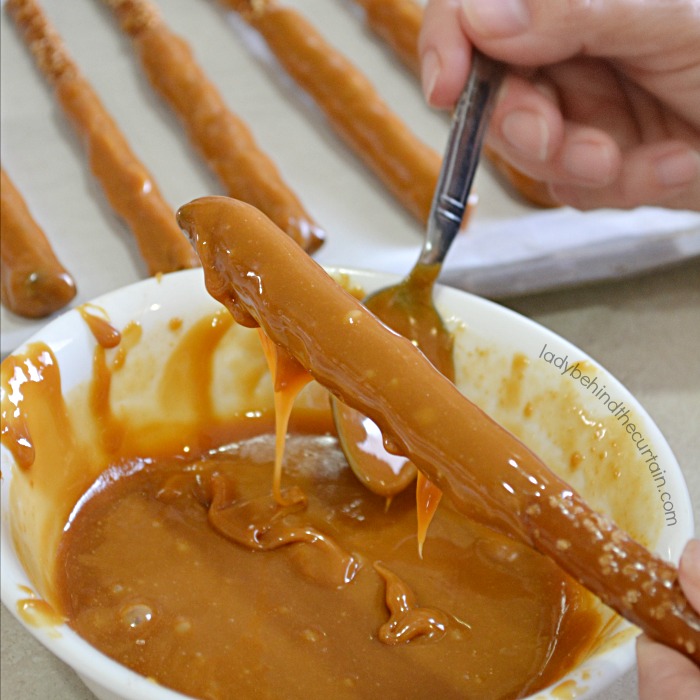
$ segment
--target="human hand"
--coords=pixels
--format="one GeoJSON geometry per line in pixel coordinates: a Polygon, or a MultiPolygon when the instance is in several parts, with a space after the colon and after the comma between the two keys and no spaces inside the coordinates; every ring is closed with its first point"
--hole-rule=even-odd
{"type": "MultiPolygon", "coordinates": [[[[671,649],[655,642],[642,635],[637,642],[639,700],[697,700],[700,696],[700,669],[690,659],[671,649]]],[[[690,540],[681,557],[679,568],[679,582],[686,596],[695,609],[700,611],[700,540],[690,540]]]]}
{"type": "Polygon", "coordinates": [[[453,106],[468,74],[472,46],[511,65],[492,118],[487,144],[499,156],[531,178],[545,182],[554,200],[582,209],[605,207],[630,208],[645,204],[700,211],[700,6],[696,0],[668,0],[664,2],[641,2],[637,0],[608,0],[594,3],[571,0],[428,0],[419,42],[424,93],[431,106],[446,108],[453,106]]]}

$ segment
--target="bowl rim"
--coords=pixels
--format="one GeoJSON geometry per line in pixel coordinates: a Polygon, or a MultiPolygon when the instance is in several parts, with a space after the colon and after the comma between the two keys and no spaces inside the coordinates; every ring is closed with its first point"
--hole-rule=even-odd
{"type": "MultiPolygon", "coordinates": [[[[9,491],[14,467],[9,451],[2,447],[0,547],[0,596],[3,603],[24,628],[52,653],[73,669],[93,690],[102,688],[113,697],[122,697],[129,700],[178,700],[188,696],[161,685],[125,667],[91,645],[65,624],[54,626],[38,626],[26,623],[17,610],[18,602],[29,597],[19,586],[34,590],[15,553],[9,523],[9,491]]],[[[664,450],[667,470],[672,472],[676,485],[674,505],[679,509],[681,526],[662,555],[677,561],[684,542],[694,534],[694,520],[690,496],[681,468],[665,438],[645,409],[627,388],[599,363],[575,345],[539,323],[495,302],[456,288],[438,284],[435,289],[435,303],[445,311],[452,305],[465,305],[470,314],[468,323],[478,328],[484,318],[503,319],[515,329],[547,338],[559,348],[572,352],[583,361],[590,361],[615,391],[633,406],[655,446],[664,450]]],[[[87,304],[103,309],[119,328],[139,313],[159,312],[174,303],[170,293],[179,289],[199,310],[220,308],[220,304],[211,298],[204,287],[201,268],[196,268],[145,279],[99,296],[87,304]],[[162,305],[152,300],[162,298],[162,305]]],[[[629,638],[614,648],[595,654],[558,681],[528,697],[532,700],[554,700],[553,689],[571,680],[580,688],[581,698],[590,698],[608,686],[634,665],[634,640],[631,634],[629,638]]],[[[53,337],[48,343],[59,359],[70,352],[76,338],[62,338],[61,327],[74,328],[80,313],[74,308],[57,316],[7,356],[19,354],[31,343],[53,337]]],[[[370,290],[399,281],[400,275],[365,269],[325,265],[324,269],[334,276],[346,277],[370,290]]],[[[86,330],[82,342],[95,343],[86,330]]]]}

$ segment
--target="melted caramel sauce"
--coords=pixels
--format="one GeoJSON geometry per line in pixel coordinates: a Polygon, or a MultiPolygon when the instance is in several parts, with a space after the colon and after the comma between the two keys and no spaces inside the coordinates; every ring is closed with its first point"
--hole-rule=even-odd
{"type": "Polygon", "coordinates": [[[380,696],[391,698],[457,697],[516,698],[549,684],[564,671],[593,643],[601,622],[587,595],[545,558],[466,519],[446,505],[439,510],[432,525],[430,546],[423,561],[416,553],[415,506],[411,493],[398,494],[387,513],[383,499],[364,489],[351,473],[333,437],[298,434],[288,436],[285,471],[303,497],[280,505],[270,492],[275,458],[275,435],[265,434],[195,460],[168,458],[122,463],[100,477],[72,521],[61,544],[57,568],[63,606],[72,626],[93,645],[139,672],[197,698],[227,698],[234,687],[241,697],[362,698],[380,696]]]}
{"type": "MultiPolygon", "coordinates": [[[[55,528],[37,524],[50,567],[34,561],[30,545],[15,531],[18,552],[42,595],[21,605],[30,624],[38,624],[37,610],[54,610],[93,645],[127,666],[164,684],[200,698],[226,698],[235,687],[242,697],[365,698],[380,693],[387,698],[479,696],[496,700],[523,696],[554,681],[586,653],[596,639],[602,619],[590,596],[541,555],[458,514],[448,502],[436,513],[426,557],[421,561],[416,548],[415,502],[411,493],[398,494],[387,511],[385,499],[365,489],[350,471],[334,436],[327,403],[324,411],[294,408],[283,464],[293,497],[278,503],[270,486],[276,471],[277,447],[271,414],[255,405],[258,365],[249,359],[239,373],[247,410],[221,427],[208,388],[217,378],[215,355],[232,334],[246,332],[217,311],[180,334],[167,356],[157,356],[159,378],[155,390],[162,415],[178,394],[188,415],[189,432],[175,420],[147,435],[135,408],[125,413],[118,396],[133,393],[127,382],[129,371],[137,383],[143,378],[133,365],[143,348],[139,324],[129,324],[119,333],[132,344],[120,363],[113,362],[120,349],[95,344],[92,378],[83,393],[63,399],[58,365],[49,347],[38,344],[3,364],[4,410],[4,445],[22,457],[24,439],[37,448],[13,479],[14,504],[30,503],[39,488],[49,504],[55,528]],[[243,370],[253,364],[250,378],[243,370]]],[[[294,362],[268,387],[282,393],[308,378],[294,362]]],[[[13,522],[23,522],[21,513],[13,513],[13,522]]]]}

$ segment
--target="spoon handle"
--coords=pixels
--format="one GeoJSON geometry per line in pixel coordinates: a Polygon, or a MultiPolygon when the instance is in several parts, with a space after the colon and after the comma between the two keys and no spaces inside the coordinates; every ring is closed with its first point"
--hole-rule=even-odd
{"type": "Polygon", "coordinates": [[[472,58],[472,68],[454,112],[448,141],[429,216],[426,239],[418,261],[422,264],[442,263],[453,240],[461,226],[471,188],[496,94],[504,72],[502,65],[474,50],[472,58]]]}

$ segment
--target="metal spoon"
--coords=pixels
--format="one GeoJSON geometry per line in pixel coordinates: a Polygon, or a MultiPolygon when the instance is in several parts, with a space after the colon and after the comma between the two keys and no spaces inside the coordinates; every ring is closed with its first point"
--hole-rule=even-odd
{"type": "MultiPolygon", "coordinates": [[[[433,304],[433,288],[448,250],[461,227],[496,92],[502,76],[502,66],[475,52],[472,59],[472,69],[455,110],[442,167],[433,200],[424,244],[418,259],[408,276],[397,284],[375,292],[364,300],[363,304],[393,330],[413,341],[436,367],[450,379],[454,381],[453,338],[433,304]]],[[[416,477],[416,467],[405,458],[392,453],[396,450],[384,440],[378,427],[362,414],[334,399],[333,415],[341,446],[355,475],[372,491],[389,498],[402,490],[416,477]]]]}

